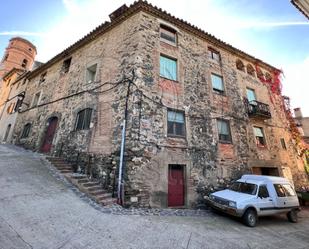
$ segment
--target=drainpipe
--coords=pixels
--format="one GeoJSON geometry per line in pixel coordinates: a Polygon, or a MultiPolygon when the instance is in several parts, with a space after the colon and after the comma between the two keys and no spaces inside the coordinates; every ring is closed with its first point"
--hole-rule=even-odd
{"type": "Polygon", "coordinates": [[[128,81],[127,95],[126,96],[124,119],[122,125],[122,132],[121,147],[120,156],[119,169],[118,184],[117,199],[117,203],[121,205],[124,205],[124,182],[123,178],[125,167],[124,152],[125,152],[126,132],[126,126],[128,114],[128,102],[130,94],[130,88],[134,78],[134,71],[133,69],[133,74],[132,81],[130,78],[128,81]]]}

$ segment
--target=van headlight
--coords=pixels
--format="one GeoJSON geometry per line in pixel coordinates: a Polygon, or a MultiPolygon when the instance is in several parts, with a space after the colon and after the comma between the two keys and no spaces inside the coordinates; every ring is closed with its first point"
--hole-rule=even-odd
{"type": "Polygon", "coordinates": [[[229,206],[233,208],[236,208],[236,202],[232,201],[229,201],[229,206]]]}

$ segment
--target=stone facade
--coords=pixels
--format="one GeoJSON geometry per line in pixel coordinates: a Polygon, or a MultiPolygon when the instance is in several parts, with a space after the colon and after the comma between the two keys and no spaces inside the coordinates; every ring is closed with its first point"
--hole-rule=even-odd
{"type": "Polygon", "coordinates": [[[302,184],[307,181],[301,162],[294,149],[283,107],[281,95],[275,95],[270,92],[271,87],[235,67],[239,58],[246,64],[250,63],[255,65],[257,61],[264,73],[273,74],[277,69],[242,52],[142,1],[138,1],[129,8],[123,7],[111,15],[113,21],[104,24],[51,60],[29,74],[23,108],[18,116],[14,132],[16,143],[30,149],[41,151],[48,148],[49,153],[66,158],[76,166],[76,170],[100,179],[105,187],[114,192],[120,156],[121,126],[124,116],[126,98],[128,102],[128,110],[125,155],[125,204],[148,207],[170,207],[171,182],[173,169],[181,170],[182,206],[191,207],[202,205],[204,195],[216,189],[228,186],[230,182],[244,174],[269,166],[277,169],[279,175],[300,180],[294,183],[302,184]],[[271,118],[249,117],[245,100],[247,87],[254,88],[258,100],[269,106],[271,118]],[[182,113],[184,118],[184,131],[181,136],[173,136],[169,134],[168,113],[172,111],[182,113]],[[160,76],[160,59],[163,55],[176,61],[177,77],[172,80],[160,76]],[[93,110],[88,129],[78,129],[80,113],[87,108],[93,110]],[[222,120],[228,124],[231,138],[224,142],[218,138],[218,122],[222,120]],[[254,125],[263,128],[267,145],[262,148],[257,146],[253,129],[254,125]],[[159,37],[162,25],[168,26],[168,32],[174,32],[177,38],[174,45],[159,37]],[[219,92],[213,89],[212,74],[219,75],[223,80],[223,89],[219,92]],[[22,135],[26,124],[31,124],[31,129],[27,136],[22,135]],[[287,145],[285,149],[279,146],[283,137],[287,145]],[[210,57],[210,51],[215,51],[220,57],[210,57]],[[55,132],[51,132],[51,127],[56,124],[55,132]],[[88,74],[93,74],[90,82],[88,74]],[[96,69],[93,77],[94,64],[96,69]],[[51,134],[49,143],[47,137],[51,134]]]}

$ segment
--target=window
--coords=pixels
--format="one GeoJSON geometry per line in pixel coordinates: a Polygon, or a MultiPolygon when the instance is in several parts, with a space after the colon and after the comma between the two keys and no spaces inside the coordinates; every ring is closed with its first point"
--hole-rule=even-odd
{"type": "Polygon", "coordinates": [[[286,150],[287,150],[286,144],[284,138],[281,138],[280,140],[282,148],[286,150]]]}
{"type": "Polygon", "coordinates": [[[217,92],[222,93],[224,92],[223,77],[215,74],[211,74],[211,79],[213,90],[217,92]]]}
{"type": "Polygon", "coordinates": [[[264,147],[266,146],[266,143],[263,131],[264,130],[260,127],[254,127],[254,132],[256,140],[256,142],[257,146],[264,147]]]}
{"type": "Polygon", "coordinates": [[[257,191],[257,187],[258,188],[256,184],[249,183],[243,182],[234,182],[229,189],[233,191],[243,193],[252,195],[256,195],[257,191]]]}
{"type": "Polygon", "coordinates": [[[262,71],[258,66],[256,72],[257,73],[257,77],[263,81],[265,80],[265,77],[262,71]]]}
{"type": "Polygon", "coordinates": [[[272,77],[267,71],[265,74],[265,78],[267,82],[272,83],[272,77]]]}
{"type": "Polygon", "coordinates": [[[166,57],[161,55],[160,58],[160,76],[168,79],[176,81],[177,79],[177,60],[166,57]]]}
{"type": "Polygon", "coordinates": [[[217,119],[217,124],[219,139],[220,142],[227,143],[231,143],[232,141],[231,137],[229,121],[225,120],[217,119]]]}
{"type": "Polygon", "coordinates": [[[11,114],[15,112],[15,103],[11,103],[8,107],[7,109],[7,113],[11,114]]]}
{"type": "Polygon", "coordinates": [[[168,135],[175,136],[180,136],[184,137],[185,135],[185,119],[184,112],[180,111],[178,111],[168,110],[168,116],[167,114],[168,124],[168,129],[167,131],[168,135]]]}
{"type": "Polygon", "coordinates": [[[236,62],[236,68],[241,71],[245,71],[245,67],[243,62],[242,61],[238,59],[236,62]]]}
{"type": "Polygon", "coordinates": [[[160,27],[160,36],[161,40],[170,44],[176,45],[177,41],[176,31],[173,29],[165,25],[161,24],[160,27]]]}
{"type": "Polygon", "coordinates": [[[294,190],[293,189],[290,184],[274,184],[274,187],[276,191],[278,197],[294,196],[296,195],[294,190]]]}
{"type": "Polygon", "coordinates": [[[71,64],[71,60],[72,58],[71,57],[63,61],[63,63],[61,71],[63,73],[67,73],[69,70],[71,64]]]}
{"type": "Polygon", "coordinates": [[[22,62],[22,67],[25,68],[26,68],[28,63],[27,59],[24,59],[22,62]]]}
{"type": "Polygon", "coordinates": [[[29,136],[30,131],[31,127],[31,125],[32,124],[28,123],[24,126],[22,133],[21,138],[25,138],[29,136]]]}
{"type": "Polygon", "coordinates": [[[261,185],[259,188],[258,197],[262,198],[266,198],[270,196],[269,195],[266,185],[261,185]]]}
{"type": "Polygon", "coordinates": [[[248,88],[246,89],[247,93],[247,98],[249,102],[255,102],[256,101],[256,97],[255,92],[253,89],[248,88]]]}
{"type": "Polygon", "coordinates": [[[97,64],[95,64],[87,68],[86,75],[86,81],[87,83],[91,83],[95,81],[95,79],[97,68],[97,64]]]}
{"type": "Polygon", "coordinates": [[[36,93],[33,99],[32,106],[33,107],[37,106],[39,103],[40,98],[41,96],[41,92],[37,92],[39,93],[36,93]]]}
{"type": "Polygon", "coordinates": [[[255,71],[252,65],[250,64],[248,64],[247,67],[247,73],[252,76],[255,77],[255,71]]]}
{"type": "Polygon", "coordinates": [[[78,112],[76,121],[75,130],[82,130],[89,129],[90,127],[91,117],[92,113],[92,109],[88,108],[87,108],[78,112]]]}
{"type": "Polygon", "coordinates": [[[217,51],[211,48],[208,48],[208,54],[209,58],[217,62],[220,62],[221,58],[220,60],[220,53],[217,51]]]}
{"type": "Polygon", "coordinates": [[[41,83],[45,82],[46,78],[47,72],[45,72],[41,74],[40,77],[39,83],[41,83]]]}
{"type": "Polygon", "coordinates": [[[4,61],[8,60],[9,54],[8,53],[4,56],[3,61],[4,61]]]}

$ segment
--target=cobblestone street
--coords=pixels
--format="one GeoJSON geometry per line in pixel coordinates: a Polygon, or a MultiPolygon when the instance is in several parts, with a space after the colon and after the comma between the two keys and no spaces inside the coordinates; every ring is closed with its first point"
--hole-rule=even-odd
{"type": "Polygon", "coordinates": [[[14,146],[0,145],[0,249],[29,249],[50,248],[54,249],[67,248],[83,249],[108,248],[228,248],[294,248],[304,249],[309,247],[309,210],[305,209],[299,214],[300,218],[297,224],[289,223],[285,216],[279,216],[260,219],[257,227],[253,228],[245,227],[238,219],[216,214],[206,210],[144,209],[125,209],[116,205],[105,207],[99,205],[80,192],[73,186],[48,163],[42,155],[24,150],[14,146]]]}

